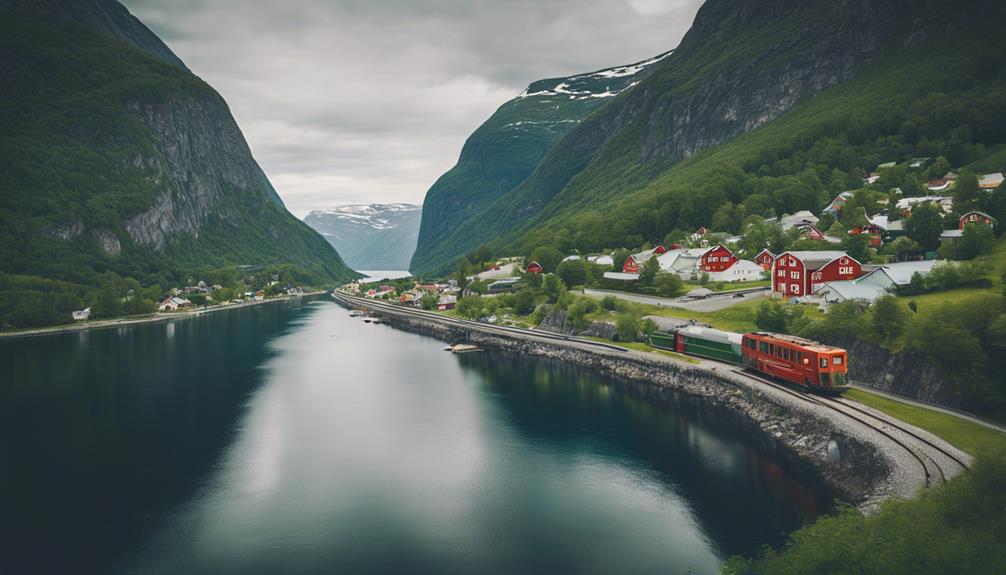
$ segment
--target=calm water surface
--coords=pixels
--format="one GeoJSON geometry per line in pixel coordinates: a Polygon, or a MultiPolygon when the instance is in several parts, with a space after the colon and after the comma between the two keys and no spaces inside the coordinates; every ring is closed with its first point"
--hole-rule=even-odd
{"type": "Polygon", "coordinates": [[[831,497],[814,481],[768,454],[726,415],[669,394],[661,394],[552,361],[489,352],[456,356],[442,351],[443,342],[350,318],[347,311],[327,301],[258,306],[174,322],[0,342],[5,377],[0,385],[0,572],[279,573],[379,572],[715,572],[724,558],[781,541],[784,533],[820,512],[831,497]]]}

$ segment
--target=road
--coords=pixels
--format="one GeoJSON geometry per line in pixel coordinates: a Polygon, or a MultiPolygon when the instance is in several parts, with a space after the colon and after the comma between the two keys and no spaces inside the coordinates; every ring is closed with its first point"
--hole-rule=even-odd
{"type": "Polygon", "coordinates": [[[769,292],[768,286],[745,291],[718,293],[699,299],[684,296],[676,298],[667,298],[624,292],[594,289],[584,289],[584,295],[600,298],[610,295],[623,300],[663,307],[672,307],[699,312],[712,312],[727,308],[744,301],[766,297],[769,292]]]}

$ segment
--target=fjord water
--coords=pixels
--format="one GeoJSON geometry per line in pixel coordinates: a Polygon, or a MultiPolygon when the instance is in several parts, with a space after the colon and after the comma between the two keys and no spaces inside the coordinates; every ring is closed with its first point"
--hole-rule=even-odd
{"type": "Polygon", "coordinates": [[[818,514],[830,498],[819,484],[778,459],[726,415],[689,400],[552,361],[495,352],[451,355],[438,340],[363,322],[327,300],[251,307],[183,320],[0,342],[5,375],[0,388],[1,529],[0,572],[298,573],[331,572],[622,572],[713,573],[725,557],[781,542],[785,532],[818,514]]]}

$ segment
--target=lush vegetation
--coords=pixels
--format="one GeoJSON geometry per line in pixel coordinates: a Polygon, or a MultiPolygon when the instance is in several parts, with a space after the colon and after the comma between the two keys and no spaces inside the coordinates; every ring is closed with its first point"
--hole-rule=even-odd
{"type": "MultiPolygon", "coordinates": [[[[352,276],[331,247],[283,208],[266,178],[246,155],[253,187],[238,187],[222,176],[212,184],[219,187],[221,197],[198,212],[170,217],[202,219],[198,233],[170,233],[162,249],[135,241],[126,227],[126,220],[149,209],[162,197],[171,197],[178,209],[183,196],[203,193],[174,178],[157,130],[143,118],[143,108],[176,114],[194,135],[223,131],[240,136],[223,100],[210,87],[189,72],[166,63],[125,42],[78,24],[43,19],[7,6],[0,13],[0,51],[4,64],[0,73],[0,257],[0,269],[6,276],[0,287],[0,329],[68,322],[70,310],[92,305],[110,312],[115,306],[97,306],[100,297],[130,301],[139,293],[148,302],[163,295],[156,290],[182,285],[187,278],[206,268],[226,268],[240,265],[287,268],[300,285],[321,285],[352,276]]],[[[211,181],[215,172],[194,158],[186,168],[211,181]]],[[[226,143],[240,149],[244,141],[226,143]]]]}
{"type": "Polygon", "coordinates": [[[875,515],[865,517],[853,508],[844,505],[832,516],[819,518],[816,522],[793,533],[787,546],[781,550],[766,550],[761,557],[751,560],[733,558],[722,569],[722,574],[841,574],[944,573],[997,574],[1006,572],[1006,550],[1001,543],[1006,540],[1006,491],[1002,487],[1006,482],[1006,450],[1001,443],[998,447],[980,452],[973,470],[937,489],[928,490],[912,501],[894,500],[886,502],[875,515]]]}
{"type": "MultiPolygon", "coordinates": [[[[779,45],[794,26],[823,26],[815,4],[759,31],[740,26],[738,35],[721,34],[709,49],[678,50],[632,92],[596,112],[549,151],[532,176],[516,189],[475,216],[454,220],[452,237],[469,248],[491,242],[501,250],[529,255],[540,246],[551,246],[564,253],[589,253],[659,242],[672,230],[693,230],[700,225],[735,232],[747,216],[775,216],[804,209],[818,213],[838,192],[863,188],[863,174],[889,162],[895,162],[870,189],[882,195],[897,187],[907,196],[923,195],[925,179],[953,168],[968,172],[1002,169],[1006,127],[1001,111],[1006,103],[1006,68],[1002,64],[1006,41],[983,19],[973,17],[976,5],[942,2],[912,7],[926,12],[924,19],[901,14],[903,22],[927,21],[953,25],[925,27],[925,41],[908,47],[899,38],[920,32],[913,26],[898,27],[872,61],[851,80],[798,103],[792,110],[755,130],[680,160],[651,151],[655,133],[667,128],[638,113],[626,126],[618,118],[630,101],[639,106],[657,106],[661,97],[639,102],[641,92],[688,97],[688,89],[745,58],[762,64],[787,55],[779,45]],[[935,161],[916,170],[907,165],[915,157],[931,157],[935,161]],[[605,130],[622,126],[614,136],[605,130]],[[757,58],[765,48],[765,62],[757,58]]],[[[924,248],[935,249],[938,234],[920,230],[924,248]]],[[[1004,214],[1002,204],[982,207],[992,215],[1004,214]]],[[[448,266],[441,253],[437,265],[448,266]]]]}

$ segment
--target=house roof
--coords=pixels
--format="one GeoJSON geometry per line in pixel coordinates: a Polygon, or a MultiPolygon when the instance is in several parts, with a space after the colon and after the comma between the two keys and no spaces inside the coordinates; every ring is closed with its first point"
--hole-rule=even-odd
{"type": "Polygon", "coordinates": [[[873,274],[882,273],[888,276],[896,285],[907,285],[915,273],[927,274],[939,263],[935,260],[922,260],[918,261],[901,262],[884,265],[854,281],[858,282],[873,274]]]}
{"type": "Polygon", "coordinates": [[[979,187],[984,188],[995,188],[1000,186],[1004,182],[1004,177],[1002,173],[993,173],[982,175],[979,180],[979,187]]]}
{"type": "Polygon", "coordinates": [[[904,231],[904,220],[890,221],[888,215],[877,215],[869,219],[869,223],[889,232],[894,231],[904,231]]]}
{"type": "Polygon", "coordinates": [[[997,222],[996,218],[986,213],[981,211],[974,210],[966,213],[962,215],[960,219],[962,220],[969,215],[974,214],[987,218],[994,222],[997,222]]]}
{"type": "Polygon", "coordinates": [[[783,216],[780,220],[780,223],[784,229],[789,229],[803,223],[815,224],[820,220],[808,210],[802,210],[790,215],[783,216]]]}
{"type": "Polygon", "coordinates": [[[917,204],[929,202],[940,203],[948,199],[947,197],[934,195],[929,196],[909,197],[898,200],[896,207],[900,209],[909,208],[917,204]]]}
{"type": "Polygon", "coordinates": [[[940,238],[960,238],[963,234],[963,230],[959,229],[953,229],[949,230],[945,230],[941,233],[940,238]]]}
{"type": "Polygon", "coordinates": [[[817,269],[836,259],[843,257],[847,257],[854,259],[843,251],[833,250],[810,250],[806,251],[793,251],[785,252],[778,257],[777,260],[785,255],[789,255],[802,261],[807,269],[817,269]]]}
{"type": "Polygon", "coordinates": [[[835,281],[827,283],[817,290],[816,294],[823,295],[827,292],[833,293],[844,300],[858,299],[872,301],[883,295],[885,290],[881,287],[875,284],[860,284],[855,280],[846,280],[844,281],[835,281]]]}
{"type": "Polygon", "coordinates": [[[614,272],[605,272],[603,276],[607,279],[610,279],[622,281],[633,281],[638,280],[639,274],[632,273],[614,272]]]}

